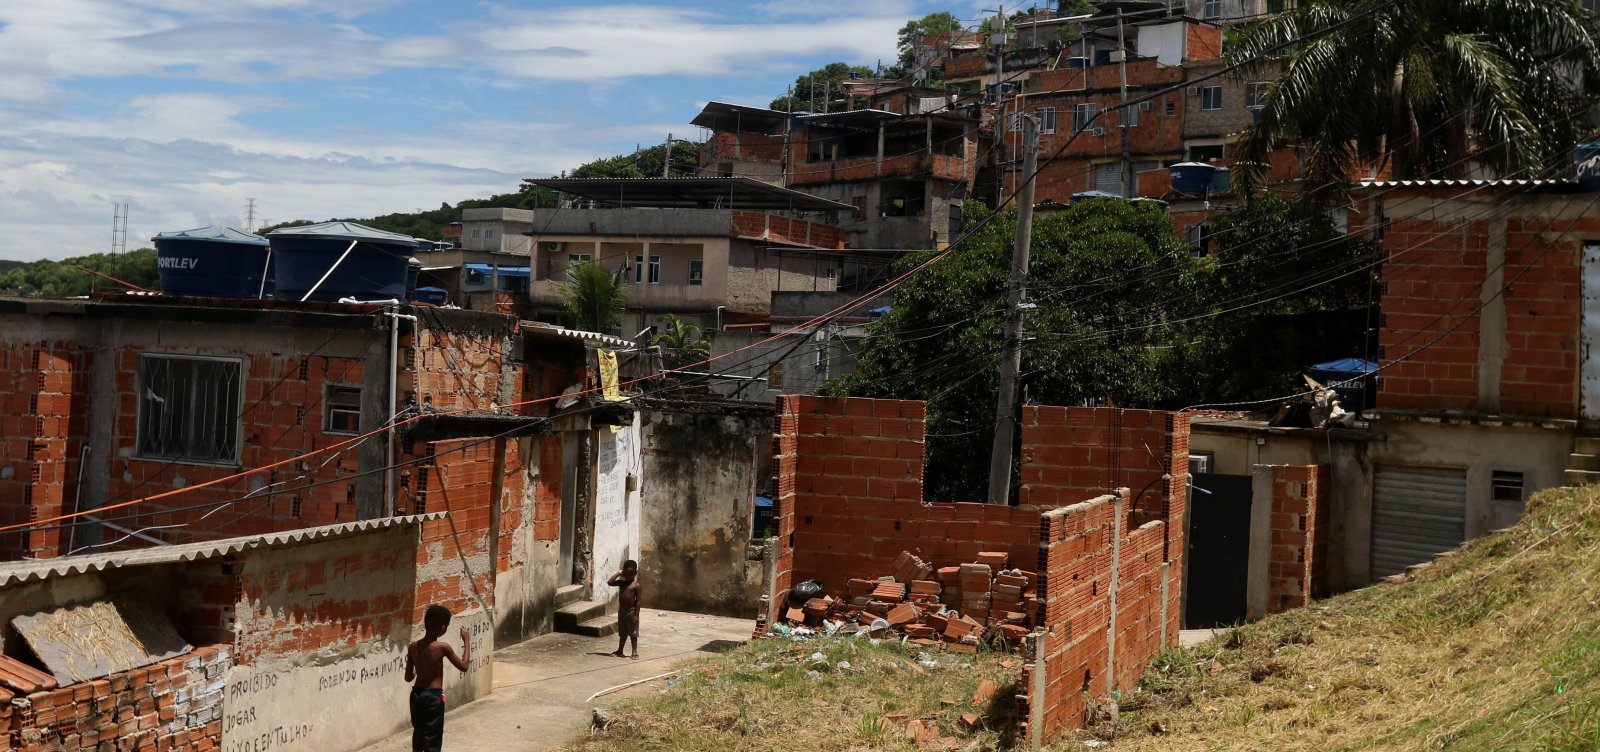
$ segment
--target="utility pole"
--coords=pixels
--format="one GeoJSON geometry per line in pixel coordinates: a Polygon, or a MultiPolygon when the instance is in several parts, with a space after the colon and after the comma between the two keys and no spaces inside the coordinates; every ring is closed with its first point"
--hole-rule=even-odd
{"type": "Polygon", "coordinates": [[[667,136],[663,158],[663,165],[661,177],[664,178],[670,177],[669,171],[670,169],[673,145],[673,134],[669,132],[667,136]]]}
{"type": "MultiPolygon", "coordinates": [[[[998,36],[999,42],[995,51],[997,68],[995,84],[997,120],[995,129],[996,133],[997,145],[1005,143],[1006,135],[1009,128],[1006,118],[1004,92],[1004,57],[1006,41],[1004,7],[1002,3],[997,7],[996,16],[999,26],[998,36]]],[[[1005,175],[1013,157],[1008,146],[1005,151],[1006,163],[999,172],[1000,186],[997,199],[1005,194],[1005,175]]]]}
{"type": "Polygon", "coordinates": [[[1022,184],[1019,191],[1018,204],[1019,209],[1010,276],[1005,333],[991,457],[987,503],[1005,505],[1009,504],[1012,458],[1017,426],[1017,382],[1021,367],[1021,351],[1024,309],[1034,307],[1026,302],[1026,287],[1031,243],[1033,211],[1036,182],[1034,178],[1039,148],[1039,129],[1037,119],[1031,115],[1020,115],[1024,133],[1022,184]]]}
{"type": "Polygon", "coordinates": [[[1131,198],[1133,194],[1131,162],[1131,136],[1129,126],[1130,117],[1128,108],[1127,51],[1124,35],[1124,27],[1123,10],[1118,7],[1118,47],[1121,100],[1118,116],[1118,122],[1121,132],[1122,163],[1120,181],[1122,188],[1121,193],[1124,198],[1131,198]]]}

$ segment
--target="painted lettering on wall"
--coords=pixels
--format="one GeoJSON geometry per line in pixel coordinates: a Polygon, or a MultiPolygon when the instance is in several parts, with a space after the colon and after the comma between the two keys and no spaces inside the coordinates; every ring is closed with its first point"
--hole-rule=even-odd
{"type": "Polygon", "coordinates": [[[311,724],[298,723],[287,725],[280,725],[249,739],[224,743],[225,752],[260,752],[294,746],[297,742],[302,742],[311,736],[314,729],[311,724]]]}

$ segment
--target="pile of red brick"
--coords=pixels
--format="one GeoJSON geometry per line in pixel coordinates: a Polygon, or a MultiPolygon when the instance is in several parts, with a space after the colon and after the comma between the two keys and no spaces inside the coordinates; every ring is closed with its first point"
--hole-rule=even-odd
{"type": "Polygon", "coordinates": [[[1008,555],[1002,552],[981,552],[975,562],[937,569],[911,552],[902,552],[893,564],[893,572],[876,580],[852,579],[847,584],[848,598],[837,599],[829,595],[811,599],[800,608],[787,608],[784,621],[795,627],[827,628],[830,622],[841,623],[851,632],[877,625],[907,635],[912,643],[931,646],[941,644],[952,651],[973,652],[980,643],[1016,651],[1039,616],[1039,601],[1036,595],[1037,574],[1008,567],[1008,555]]]}

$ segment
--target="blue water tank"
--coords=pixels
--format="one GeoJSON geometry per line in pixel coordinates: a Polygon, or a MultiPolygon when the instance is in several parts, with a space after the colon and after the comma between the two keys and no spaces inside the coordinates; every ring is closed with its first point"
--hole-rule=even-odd
{"type": "Polygon", "coordinates": [[[348,222],[329,222],[319,224],[279,229],[268,234],[275,260],[277,297],[299,301],[315,288],[312,300],[337,301],[343,298],[362,300],[405,299],[408,288],[408,263],[417,247],[414,238],[348,222]]]}
{"type": "Polygon", "coordinates": [[[445,304],[447,300],[447,291],[442,288],[429,286],[415,288],[410,300],[414,302],[425,303],[441,306],[445,304]]]}
{"type": "Polygon", "coordinates": [[[1217,168],[1209,164],[1194,162],[1185,162],[1172,165],[1170,168],[1172,187],[1175,192],[1187,194],[1202,194],[1207,192],[1211,185],[1217,168]]]}
{"type": "Polygon", "coordinates": [[[268,241],[263,237],[233,228],[218,226],[208,226],[189,230],[161,233],[151,239],[157,251],[157,264],[162,292],[169,295],[238,298],[255,298],[272,292],[272,272],[268,241]],[[268,282],[263,290],[263,276],[268,282]]]}
{"type": "Polygon", "coordinates": [[[1066,61],[1066,67],[1070,69],[1080,69],[1089,67],[1090,63],[1090,59],[1086,57],[1069,57],[1066,61]]]}
{"type": "Polygon", "coordinates": [[[1323,384],[1331,387],[1338,393],[1341,406],[1347,411],[1356,412],[1373,407],[1375,403],[1375,389],[1369,388],[1373,384],[1378,365],[1372,361],[1356,358],[1345,358],[1311,366],[1308,370],[1310,376],[1323,384]]]}
{"type": "Polygon", "coordinates": [[[1231,192],[1231,170],[1227,167],[1217,167],[1214,172],[1210,186],[1210,192],[1213,194],[1222,194],[1231,192]]]}

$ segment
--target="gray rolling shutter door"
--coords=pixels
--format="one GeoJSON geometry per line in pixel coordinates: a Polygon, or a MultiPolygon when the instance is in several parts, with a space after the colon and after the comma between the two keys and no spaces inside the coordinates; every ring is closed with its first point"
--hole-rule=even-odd
{"type": "Polygon", "coordinates": [[[1409,566],[1431,560],[1434,555],[1456,548],[1464,541],[1465,519],[1466,473],[1457,469],[1376,466],[1374,473],[1371,564],[1371,578],[1375,580],[1403,572],[1409,566]]]}
{"type": "Polygon", "coordinates": [[[1110,163],[1106,164],[1095,165],[1093,169],[1094,181],[1094,189],[1118,195],[1122,194],[1122,163],[1110,163]]]}

